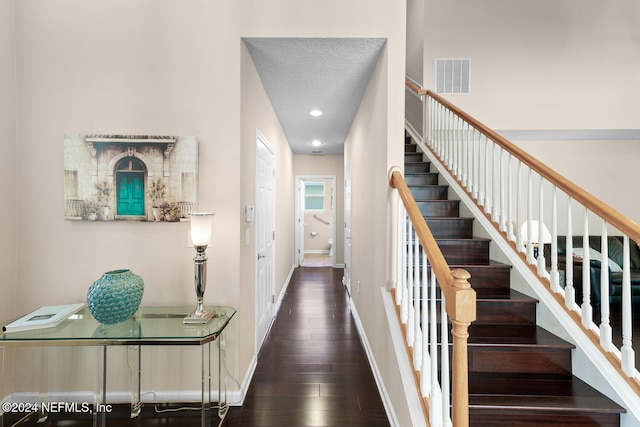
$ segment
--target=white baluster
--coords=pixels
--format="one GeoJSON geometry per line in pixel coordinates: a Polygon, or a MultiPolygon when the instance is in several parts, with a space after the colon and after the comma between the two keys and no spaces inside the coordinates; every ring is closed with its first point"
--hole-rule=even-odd
{"type": "Polygon", "coordinates": [[[500,154],[499,167],[500,171],[499,175],[500,177],[499,181],[500,187],[500,205],[499,226],[501,231],[506,232],[507,228],[506,224],[507,220],[506,215],[507,211],[506,206],[507,201],[507,197],[506,193],[507,187],[505,180],[507,178],[507,174],[505,173],[504,158],[507,153],[505,149],[500,149],[500,154]]]}
{"type": "Polygon", "coordinates": [[[608,231],[607,222],[602,219],[601,244],[601,252],[602,256],[601,269],[601,275],[600,279],[601,283],[600,294],[601,298],[600,303],[601,316],[600,331],[600,343],[605,351],[612,351],[612,330],[610,322],[609,277],[608,237],[608,231]]]}
{"type": "Polygon", "coordinates": [[[493,146],[487,137],[483,135],[485,142],[485,160],[484,164],[485,172],[485,178],[484,193],[485,191],[484,210],[486,214],[491,214],[492,206],[492,202],[490,192],[492,187],[492,183],[491,179],[492,175],[493,160],[491,156],[492,156],[493,150],[492,151],[493,146]]]}
{"type": "Polygon", "coordinates": [[[508,208],[507,231],[507,236],[510,241],[516,241],[516,237],[514,233],[514,220],[513,207],[514,201],[518,201],[517,197],[513,193],[512,155],[509,152],[508,156],[507,163],[508,172],[507,181],[508,190],[507,188],[508,201],[507,199],[508,208]]]}
{"type": "Polygon", "coordinates": [[[571,310],[575,310],[576,303],[575,300],[575,291],[573,279],[574,275],[573,257],[572,214],[572,200],[569,196],[567,204],[567,222],[566,251],[565,290],[565,305],[571,310]]]}
{"type": "Polygon", "coordinates": [[[397,269],[396,274],[395,297],[395,302],[398,307],[400,305],[402,296],[402,286],[404,265],[403,258],[403,246],[404,240],[403,232],[406,215],[403,202],[399,197],[398,199],[397,229],[397,269]]]}
{"type": "Polygon", "coordinates": [[[538,257],[537,259],[538,275],[542,277],[548,277],[548,274],[546,270],[546,260],[544,254],[544,250],[545,238],[544,234],[545,228],[544,221],[544,193],[543,195],[544,180],[541,175],[540,179],[539,192],[539,211],[538,215],[539,221],[537,241],[538,243],[538,257]]]}
{"type": "Polygon", "coordinates": [[[527,190],[527,206],[526,221],[527,223],[526,228],[527,232],[526,251],[526,259],[529,264],[535,264],[534,252],[534,248],[532,243],[532,215],[533,206],[532,183],[532,169],[528,167],[527,190]]]}
{"type": "Polygon", "coordinates": [[[451,118],[451,142],[453,162],[453,169],[452,167],[454,177],[459,178],[460,174],[460,160],[458,143],[457,126],[458,118],[451,110],[450,114],[451,118]]]}
{"type": "Polygon", "coordinates": [[[632,299],[630,275],[630,244],[629,237],[625,235],[623,242],[623,270],[622,293],[622,331],[623,345],[621,350],[622,362],[622,370],[629,376],[635,376],[635,353],[632,344],[632,299]]]}
{"type": "Polygon", "coordinates": [[[582,281],[583,299],[581,309],[582,324],[587,329],[591,328],[592,320],[591,291],[590,269],[589,236],[588,210],[585,206],[584,211],[584,222],[583,245],[582,274],[582,281]]]}
{"type": "Polygon", "coordinates": [[[405,223],[403,229],[403,276],[404,278],[401,304],[400,309],[400,319],[403,324],[406,324],[408,319],[408,307],[409,303],[408,298],[408,289],[409,271],[408,267],[409,247],[409,236],[411,223],[407,214],[405,217],[405,223]]]}
{"type": "Polygon", "coordinates": [[[522,233],[521,225],[523,221],[522,206],[522,173],[523,163],[518,159],[517,168],[517,177],[516,194],[514,200],[516,204],[517,220],[516,218],[517,241],[517,248],[520,253],[525,252],[525,244],[522,233]]]}
{"type": "Polygon", "coordinates": [[[461,117],[460,122],[460,126],[459,130],[461,149],[462,164],[461,171],[461,177],[462,185],[465,190],[468,190],[469,184],[469,173],[470,169],[469,160],[468,143],[467,132],[468,124],[461,117]]]}
{"type": "Polygon", "coordinates": [[[430,422],[431,426],[440,426],[442,422],[442,394],[438,382],[439,375],[438,368],[438,359],[437,326],[437,321],[436,290],[438,285],[436,279],[435,273],[432,268],[430,288],[431,293],[430,304],[430,321],[431,341],[430,343],[431,377],[430,422]]]}
{"type": "Polygon", "coordinates": [[[474,199],[481,203],[481,196],[479,196],[480,174],[481,174],[480,169],[480,141],[479,134],[474,127],[472,134],[472,143],[474,171],[473,178],[473,188],[472,195],[474,199]]]}
{"type": "Polygon", "coordinates": [[[498,223],[500,214],[500,193],[499,184],[501,171],[501,167],[500,162],[501,156],[500,152],[501,148],[491,140],[492,150],[492,175],[493,187],[492,192],[493,202],[492,215],[492,219],[494,223],[498,223]]]}
{"type": "Polygon", "coordinates": [[[414,349],[413,353],[414,357],[414,369],[419,371],[422,365],[422,341],[421,343],[422,336],[420,326],[421,314],[420,307],[420,252],[421,244],[416,231],[415,248],[414,254],[415,258],[414,267],[414,320],[415,324],[414,329],[414,349]]]}
{"type": "Polygon", "coordinates": [[[479,166],[478,197],[478,202],[480,206],[484,206],[485,202],[485,181],[486,175],[485,171],[486,165],[486,158],[485,141],[483,135],[480,133],[478,133],[478,162],[479,166]]]}
{"type": "Polygon", "coordinates": [[[449,345],[448,336],[449,332],[448,327],[448,319],[446,311],[446,300],[444,292],[441,292],[441,342],[441,373],[442,407],[444,426],[451,426],[450,408],[451,406],[450,392],[451,388],[450,384],[449,345]]]}
{"type": "Polygon", "coordinates": [[[428,397],[430,392],[430,370],[428,353],[429,355],[429,329],[430,331],[429,312],[428,308],[430,300],[429,293],[428,259],[427,261],[426,251],[423,251],[422,258],[422,303],[421,307],[422,329],[422,357],[422,361],[420,385],[422,397],[428,397]]]}
{"type": "Polygon", "coordinates": [[[561,290],[559,277],[558,264],[558,246],[557,242],[558,238],[557,204],[557,188],[554,184],[552,192],[552,228],[551,235],[552,233],[551,251],[551,272],[550,276],[551,288],[553,292],[557,293],[561,290]]]}
{"type": "Polygon", "coordinates": [[[415,335],[414,310],[414,294],[413,267],[414,235],[415,230],[412,223],[410,223],[409,238],[408,247],[409,245],[408,262],[408,280],[407,284],[408,296],[408,317],[406,323],[407,327],[406,332],[407,346],[413,347],[415,335]]]}

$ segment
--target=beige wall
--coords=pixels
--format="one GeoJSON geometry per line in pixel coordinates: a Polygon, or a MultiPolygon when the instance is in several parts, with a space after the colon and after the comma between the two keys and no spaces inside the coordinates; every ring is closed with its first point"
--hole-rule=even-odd
{"type": "Polygon", "coordinates": [[[398,365],[394,354],[381,295],[380,288],[388,288],[388,282],[393,275],[389,261],[389,244],[391,240],[389,226],[392,209],[391,194],[387,180],[387,171],[391,166],[401,164],[403,147],[402,116],[396,114],[405,99],[392,88],[394,84],[402,85],[401,76],[390,78],[398,72],[391,65],[395,60],[394,46],[388,45],[381,55],[345,145],[345,164],[351,163],[352,215],[352,254],[351,293],[354,304],[364,327],[366,336],[396,412],[400,425],[411,425],[406,400],[399,378],[398,365]],[[388,114],[388,121],[376,119],[388,114]],[[391,141],[398,141],[397,145],[391,141]]]}
{"type": "MultiPolygon", "coordinates": [[[[0,2],[0,147],[3,153],[0,157],[0,194],[3,200],[3,207],[0,212],[0,269],[3,273],[3,278],[0,282],[0,320],[5,321],[17,315],[15,304],[17,274],[16,265],[17,260],[16,251],[17,222],[16,167],[16,115],[15,111],[16,93],[14,17],[14,0],[0,2]]],[[[4,390],[0,384],[0,394],[4,390]]]]}
{"type": "MultiPolygon", "coordinates": [[[[275,195],[277,200],[275,205],[276,231],[275,241],[274,280],[274,293],[277,298],[286,283],[294,262],[294,186],[292,153],[257,73],[256,69],[246,47],[242,43],[241,68],[242,73],[241,108],[241,156],[243,160],[243,172],[241,176],[241,188],[242,198],[238,213],[244,220],[244,206],[256,206],[256,153],[257,131],[261,133],[275,151],[276,179],[275,195]]],[[[241,331],[254,331],[255,313],[253,302],[255,298],[255,261],[256,257],[255,236],[255,227],[256,221],[248,223],[243,221],[241,230],[243,243],[241,250],[242,267],[240,273],[240,284],[245,314],[239,323],[241,331]],[[247,231],[251,242],[247,245],[245,240],[247,231]]],[[[255,353],[254,341],[244,343],[249,346],[240,350],[240,366],[246,366],[255,353]]]]}
{"type": "MultiPolygon", "coordinates": [[[[110,133],[172,135],[195,135],[199,142],[199,209],[215,211],[214,236],[209,251],[209,285],[205,299],[208,304],[230,304],[239,310],[228,332],[227,347],[230,372],[241,382],[255,356],[253,318],[254,254],[251,244],[245,247],[244,205],[254,203],[255,131],[259,128],[277,152],[276,192],[280,206],[276,222],[276,294],[284,287],[293,261],[293,160],[240,39],[244,37],[387,37],[386,68],[368,98],[379,96],[388,101],[377,106],[367,118],[383,126],[384,133],[374,139],[378,145],[402,134],[402,85],[404,57],[404,7],[390,0],[371,8],[367,0],[311,2],[287,0],[260,2],[245,0],[223,4],[206,0],[179,2],[164,0],[68,0],[53,2],[22,0],[18,2],[2,2],[0,16],[10,22],[14,15],[17,79],[11,78],[13,43],[9,24],[0,26],[9,36],[0,40],[0,68],[10,70],[0,76],[1,93],[17,88],[15,115],[17,126],[0,124],[3,141],[8,141],[3,162],[3,183],[18,182],[3,189],[3,198],[16,201],[17,213],[9,213],[5,236],[18,229],[13,244],[4,239],[0,250],[5,271],[20,272],[15,284],[3,282],[17,294],[15,306],[9,304],[7,309],[20,313],[42,305],[84,300],[89,286],[105,271],[126,266],[145,280],[144,305],[193,304],[192,264],[193,250],[187,247],[187,224],[85,223],[64,221],[62,143],[65,133],[110,133]]],[[[197,373],[188,372],[193,354],[187,350],[152,352],[144,358],[146,379],[142,386],[156,390],[192,389],[197,373]],[[167,363],[177,369],[167,374],[167,363]]],[[[356,159],[353,166],[362,170],[380,166],[374,189],[378,203],[386,196],[386,161],[369,164],[356,159]]],[[[81,359],[76,351],[68,355],[43,360],[82,360],[88,372],[95,372],[94,357],[81,359]]],[[[371,337],[376,335],[375,309],[361,305],[371,337]]],[[[0,100],[0,107],[12,117],[11,96],[0,100]]],[[[368,259],[378,258],[387,248],[360,248],[378,254],[368,259]]],[[[383,273],[371,287],[377,290],[385,281],[383,273]]],[[[32,368],[33,385],[38,381],[38,371],[32,368]]],[[[386,152],[386,147],[377,146],[375,153],[386,152]]],[[[71,369],[82,366],[65,362],[71,369]]],[[[69,388],[85,387],[68,383],[69,388]]],[[[117,389],[127,384],[111,384],[117,389]]]]}
{"type": "MultiPolygon", "coordinates": [[[[334,248],[336,256],[336,264],[344,264],[344,155],[326,155],[320,156],[299,154],[293,156],[294,175],[299,176],[307,176],[311,175],[326,176],[336,176],[335,200],[334,200],[336,212],[334,248]]],[[[318,229],[330,227],[315,220],[318,224],[318,229]]],[[[323,218],[333,221],[327,213],[323,218]]],[[[326,244],[326,238],[322,239],[326,244]]],[[[305,242],[305,249],[308,247],[305,242]]],[[[320,240],[317,236],[315,239],[320,240]]]]}
{"type": "Polygon", "coordinates": [[[635,196],[635,186],[638,180],[638,159],[640,159],[640,141],[626,140],[611,141],[513,141],[519,146],[546,164],[596,197],[636,222],[640,224],[640,199],[635,196]]]}
{"type": "Polygon", "coordinates": [[[468,3],[425,0],[425,56],[424,79],[426,88],[434,88],[434,58],[471,58],[471,94],[446,96],[458,106],[493,129],[638,129],[637,100],[640,96],[640,56],[636,55],[640,48],[639,26],[640,4],[634,0],[607,2],[588,0],[517,2],[509,0],[495,0],[468,3]]]}

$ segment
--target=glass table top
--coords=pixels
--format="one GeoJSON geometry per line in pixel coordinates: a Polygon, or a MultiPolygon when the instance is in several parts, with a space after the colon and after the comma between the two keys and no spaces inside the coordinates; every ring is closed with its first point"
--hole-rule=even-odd
{"type": "Polygon", "coordinates": [[[214,317],[206,324],[184,324],[183,319],[194,310],[194,306],[141,306],[134,317],[124,322],[113,325],[103,325],[96,321],[86,306],[55,327],[8,333],[4,332],[0,334],[0,346],[61,346],[78,345],[82,346],[101,345],[201,345],[216,339],[225,328],[236,312],[234,308],[227,306],[205,307],[214,313],[214,317]]]}

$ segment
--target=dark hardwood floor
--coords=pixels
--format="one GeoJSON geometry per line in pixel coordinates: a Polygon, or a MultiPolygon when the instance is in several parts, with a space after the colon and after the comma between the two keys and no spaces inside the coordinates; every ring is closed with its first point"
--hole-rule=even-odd
{"type": "Polygon", "coordinates": [[[341,282],[343,274],[342,269],[300,267],[295,272],[276,319],[259,355],[257,367],[243,407],[231,407],[225,424],[230,427],[243,426],[390,426],[381,399],[347,302],[345,289],[341,282]]]}

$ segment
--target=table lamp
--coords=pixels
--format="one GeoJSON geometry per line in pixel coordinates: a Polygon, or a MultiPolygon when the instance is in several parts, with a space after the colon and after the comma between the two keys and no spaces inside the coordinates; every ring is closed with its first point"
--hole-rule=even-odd
{"type": "Polygon", "coordinates": [[[195,212],[190,214],[191,228],[191,240],[196,250],[196,255],[194,258],[194,275],[195,289],[197,300],[195,310],[184,319],[184,324],[201,324],[206,323],[212,318],[213,313],[206,310],[203,306],[203,298],[206,287],[206,281],[207,259],[205,253],[206,249],[210,242],[212,225],[213,213],[201,212],[195,212]]]}

